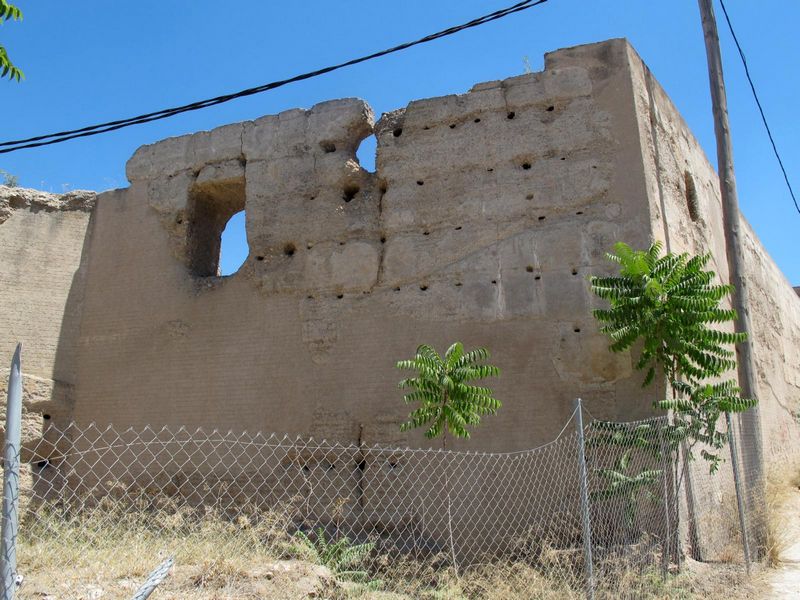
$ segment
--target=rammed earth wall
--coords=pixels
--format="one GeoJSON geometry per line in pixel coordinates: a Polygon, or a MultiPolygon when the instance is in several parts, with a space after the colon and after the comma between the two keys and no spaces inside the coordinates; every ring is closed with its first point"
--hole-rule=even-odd
{"type": "MultiPolygon", "coordinates": [[[[604,254],[618,239],[640,248],[659,238],[675,251],[712,251],[714,268],[726,275],[718,186],[714,171],[668,98],[624,39],[548,53],[544,72],[479,84],[466,94],[420,100],[375,121],[370,106],[358,99],[338,100],[140,147],[128,164],[129,188],[99,194],[94,204],[82,196],[52,197],[37,202],[16,200],[15,192],[0,188],[0,256],[4,267],[1,348],[8,357],[17,339],[26,343],[29,409],[57,421],[113,423],[118,427],[166,424],[284,432],[352,442],[426,445],[422,436],[398,432],[408,408],[401,403],[394,363],[425,341],[443,350],[453,340],[488,347],[503,373],[494,388],[505,406],[460,447],[493,451],[524,449],[552,439],[571,413],[573,399],[580,395],[595,418],[630,420],[651,414],[650,402],[660,391],[643,392],[628,355],[611,355],[592,318],[588,276],[609,271],[604,254]],[[220,232],[231,215],[244,209],[250,255],[236,274],[217,277],[220,232]],[[360,142],[373,133],[378,141],[376,172],[364,171],[355,157],[360,142]]],[[[797,416],[800,405],[800,300],[751,233],[748,248],[765,449],[780,454],[799,447],[797,416]]]]}

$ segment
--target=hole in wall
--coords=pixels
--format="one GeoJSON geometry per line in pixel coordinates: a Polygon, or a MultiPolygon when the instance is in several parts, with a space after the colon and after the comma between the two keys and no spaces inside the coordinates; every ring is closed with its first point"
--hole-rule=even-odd
{"type": "Polygon", "coordinates": [[[462,226],[457,226],[454,228],[457,232],[458,231],[462,230],[462,226]]]}
{"type": "Polygon", "coordinates": [[[260,262],[263,261],[264,261],[265,257],[261,255],[260,255],[256,257],[256,260],[260,262]]]}
{"type": "Polygon", "coordinates": [[[399,292],[401,288],[399,287],[395,287],[394,290],[395,292],[399,292]]]}
{"type": "Polygon", "coordinates": [[[534,280],[538,281],[541,280],[541,277],[542,276],[538,275],[534,277],[534,280]]]}
{"type": "Polygon", "coordinates": [[[46,413],[42,415],[42,416],[44,420],[49,420],[51,419],[51,415],[46,413]]]}
{"type": "Polygon", "coordinates": [[[575,215],[582,215],[585,213],[582,211],[576,211],[575,215]]]}
{"type": "Polygon", "coordinates": [[[361,141],[356,151],[356,158],[362,168],[369,172],[374,173],[376,168],[377,140],[376,135],[369,135],[361,141]]]}
{"type": "Polygon", "coordinates": [[[245,221],[245,211],[240,211],[232,216],[228,221],[221,234],[219,264],[219,275],[223,276],[230,275],[237,272],[246,259],[249,253],[246,236],[245,221]]]}
{"type": "Polygon", "coordinates": [[[528,200],[532,200],[534,198],[534,194],[530,193],[526,195],[526,199],[528,200]]]}
{"type": "Polygon", "coordinates": [[[336,146],[334,142],[330,141],[321,141],[320,146],[325,153],[332,153],[336,151],[336,146]]]}
{"type": "Polygon", "coordinates": [[[422,180],[417,180],[416,182],[418,186],[420,186],[424,185],[424,181],[422,180]]]}
{"type": "Polygon", "coordinates": [[[481,119],[479,118],[475,118],[473,122],[476,123],[480,123],[481,121],[481,119]]]}
{"type": "Polygon", "coordinates": [[[572,330],[576,333],[580,333],[581,331],[582,330],[578,327],[576,327],[572,330]]]}
{"type": "Polygon", "coordinates": [[[403,129],[401,128],[395,128],[393,131],[393,136],[396,138],[401,136],[403,132],[403,129]]]}
{"type": "Polygon", "coordinates": [[[284,247],[283,251],[284,255],[288,257],[292,257],[295,253],[296,251],[296,247],[294,243],[288,242],[284,247]]]}
{"type": "Polygon", "coordinates": [[[684,176],[686,201],[690,217],[693,222],[697,221],[699,217],[699,206],[696,186],[692,175],[687,171],[685,171],[684,176]]]}
{"type": "Polygon", "coordinates": [[[426,230],[426,231],[423,232],[424,237],[425,236],[429,236],[430,234],[430,232],[426,230]]]}
{"type": "Polygon", "coordinates": [[[449,127],[450,129],[454,129],[456,126],[456,124],[450,124],[449,127]]]}
{"type": "Polygon", "coordinates": [[[521,164],[522,169],[527,170],[531,169],[531,163],[529,162],[525,162],[521,164]]]}
{"type": "Polygon", "coordinates": [[[386,237],[384,236],[383,235],[380,239],[380,243],[383,244],[387,243],[386,242],[386,237]]]}
{"type": "Polygon", "coordinates": [[[216,180],[193,186],[189,192],[187,216],[188,225],[187,234],[187,265],[191,273],[196,276],[203,277],[234,274],[239,268],[249,253],[245,229],[245,186],[244,177],[216,180]]]}
{"type": "Polygon", "coordinates": [[[534,267],[531,265],[527,265],[526,268],[526,272],[531,273],[534,271],[534,267]]]}
{"type": "Polygon", "coordinates": [[[456,282],[455,285],[456,287],[460,287],[464,284],[461,282],[456,282]]]}
{"type": "Polygon", "coordinates": [[[337,294],[337,299],[343,299],[344,295],[342,294],[337,294]]]}
{"type": "Polygon", "coordinates": [[[554,106],[548,106],[546,110],[548,112],[553,112],[554,110],[554,106]]]}
{"type": "Polygon", "coordinates": [[[542,221],[546,219],[546,217],[544,216],[539,216],[538,219],[540,221],[542,221]]]}
{"type": "Polygon", "coordinates": [[[515,118],[515,112],[512,111],[507,113],[507,119],[511,120],[515,118]]]}
{"type": "Polygon", "coordinates": [[[575,268],[573,268],[571,272],[573,276],[577,275],[578,274],[578,270],[575,268]]]}
{"type": "Polygon", "coordinates": [[[494,285],[498,284],[497,283],[497,280],[493,280],[490,282],[494,285]]]}
{"type": "Polygon", "coordinates": [[[46,460],[41,460],[36,462],[36,465],[41,471],[50,465],[49,460],[44,459],[46,460]]]}
{"type": "Polygon", "coordinates": [[[344,202],[348,203],[353,200],[360,190],[359,186],[355,184],[347,184],[343,189],[343,194],[342,198],[344,202]]]}
{"type": "Polygon", "coordinates": [[[420,288],[418,288],[422,291],[426,291],[428,288],[428,286],[426,285],[420,285],[420,288]]]}

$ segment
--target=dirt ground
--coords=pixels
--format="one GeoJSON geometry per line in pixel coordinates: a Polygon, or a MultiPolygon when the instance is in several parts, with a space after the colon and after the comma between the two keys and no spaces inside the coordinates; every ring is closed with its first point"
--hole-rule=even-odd
{"type": "Polygon", "coordinates": [[[785,527],[786,543],[780,555],[781,564],[775,569],[771,571],[767,577],[768,587],[765,598],[780,599],[793,599],[800,598],[800,489],[795,486],[780,510],[785,527]]]}

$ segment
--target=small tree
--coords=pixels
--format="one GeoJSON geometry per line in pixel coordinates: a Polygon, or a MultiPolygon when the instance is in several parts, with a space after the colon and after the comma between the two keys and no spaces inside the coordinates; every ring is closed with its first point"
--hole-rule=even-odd
{"type": "MultiPolygon", "coordinates": [[[[430,345],[420,345],[412,359],[399,361],[396,366],[400,369],[417,371],[417,375],[399,382],[399,388],[412,390],[404,395],[405,403],[421,405],[410,413],[409,420],[401,425],[401,432],[426,427],[425,436],[430,439],[442,437],[442,448],[445,449],[448,432],[455,437],[467,439],[471,436],[468,427],[477,427],[483,415],[494,414],[501,406],[501,402],[494,397],[491,389],[467,383],[500,375],[497,366],[482,364],[490,355],[485,348],[478,348],[465,353],[462,343],[456,342],[448,348],[443,359],[430,345]]],[[[444,476],[445,491],[447,502],[447,522],[452,564],[458,570],[454,544],[451,508],[449,473],[445,467],[444,476]]]]}
{"type": "Polygon", "coordinates": [[[412,411],[407,422],[401,425],[402,431],[425,427],[425,436],[431,439],[442,437],[442,447],[446,449],[446,438],[448,432],[455,437],[467,439],[471,436],[468,427],[479,425],[482,415],[493,414],[501,407],[501,402],[494,397],[491,389],[467,383],[499,375],[499,368],[482,363],[490,356],[486,348],[478,348],[465,353],[462,343],[456,342],[448,348],[443,359],[430,345],[420,345],[412,359],[399,361],[396,366],[400,369],[417,371],[417,376],[401,380],[399,388],[413,390],[405,394],[404,399],[407,404],[420,403],[419,407],[412,411]]]}
{"type": "MultiPolygon", "coordinates": [[[[620,241],[606,257],[621,266],[619,276],[591,278],[591,291],[609,302],[611,308],[593,310],[594,317],[603,324],[600,330],[611,338],[610,350],[614,352],[629,351],[637,342],[642,341],[642,350],[634,367],[646,371],[643,387],[652,383],[658,373],[663,373],[671,393],[669,397],[654,403],[657,408],[673,411],[674,420],[669,437],[673,440],[687,439],[704,443],[713,449],[723,448],[727,436],[717,430],[717,422],[723,412],[741,412],[755,405],[757,400],[741,398],[736,381],[717,381],[728,371],[736,367],[734,351],[727,346],[746,340],[746,334],[723,331],[711,327],[735,320],[736,311],[720,307],[720,302],[733,291],[732,286],[713,284],[715,272],[703,270],[710,259],[709,253],[689,258],[688,254],[661,254],[661,242],[653,243],[647,251],[635,251],[620,241]]],[[[701,455],[711,463],[711,471],[717,470],[720,459],[716,453],[703,449],[701,455]]]]}
{"type": "MultiPolygon", "coordinates": [[[[5,47],[0,43],[0,79],[7,77],[10,79],[20,81],[24,76],[23,72],[11,62],[5,47]]],[[[10,3],[6,0],[0,0],[0,25],[9,20],[22,20],[22,13],[19,8],[10,3]]]]}

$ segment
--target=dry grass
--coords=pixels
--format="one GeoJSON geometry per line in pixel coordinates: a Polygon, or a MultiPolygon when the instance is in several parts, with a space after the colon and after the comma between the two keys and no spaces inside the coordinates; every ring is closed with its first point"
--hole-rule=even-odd
{"type": "Polygon", "coordinates": [[[800,529],[795,522],[797,517],[791,513],[791,508],[800,487],[800,462],[792,462],[772,470],[767,477],[765,496],[765,520],[766,538],[765,559],[769,567],[775,567],[780,565],[782,561],[781,557],[789,546],[800,534],[800,529]]]}
{"type": "MultiPolygon", "coordinates": [[[[191,509],[167,504],[132,511],[130,504],[102,504],[79,515],[41,506],[23,522],[19,551],[19,571],[26,577],[18,598],[88,599],[119,600],[128,599],[150,571],[168,556],[175,556],[176,568],[154,597],[163,600],[198,600],[303,598],[310,594],[335,600],[547,600],[584,598],[581,548],[553,548],[543,542],[527,560],[466,569],[457,575],[440,557],[423,562],[386,556],[372,557],[361,566],[382,582],[378,591],[358,583],[339,581],[329,570],[306,562],[288,532],[293,527],[286,512],[249,512],[232,521],[205,507],[191,509]]],[[[710,564],[663,580],[657,567],[657,556],[646,556],[635,571],[630,568],[629,560],[621,558],[617,564],[600,561],[598,571],[606,571],[598,584],[597,600],[623,598],[660,599],[751,598],[735,567],[710,564]]]]}

